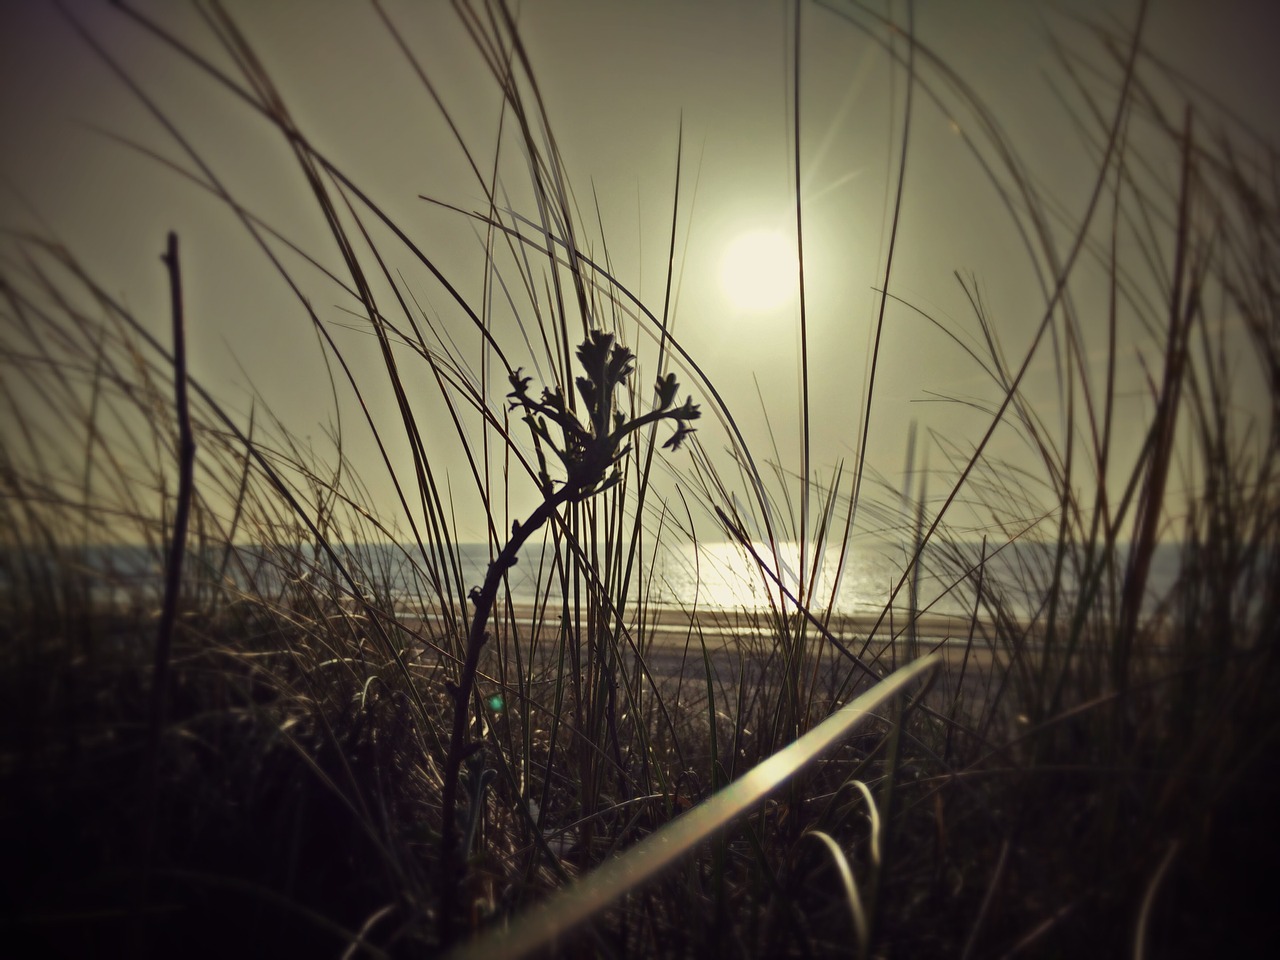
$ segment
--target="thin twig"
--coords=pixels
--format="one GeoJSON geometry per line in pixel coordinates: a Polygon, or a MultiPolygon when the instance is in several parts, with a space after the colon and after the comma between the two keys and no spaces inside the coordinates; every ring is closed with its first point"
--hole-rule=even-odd
{"type": "Polygon", "coordinates": [[[158,830],[160,737],[166,719],[172,643],[177,608],[193,484],[195,446],[187,395],[187,377],[183,306],[177,235],[171,231],[168,235],[166,251],[161,257],[169,273],[174,347],[173,364],[176,414],[179,432],[178,461],[178,488],[173,530],[166,565],[165,593],[158,629],[153,670],[145,774],[146,778],[145,805],[142,826],[144,833],[142,870],[138,901],[139,917],[146,901],[158,830]]]}
{"type": "Polygon", "coordinates": [[[192,496],[195,448],[187,395],[187,375],[183,309],[177,233],[169,232],[166,252],[162,257],[169,272],[174,343],[174,374],[175,408],[179,431],[178,459],[179,463],[178,489],[173,534],[166,566],[165,592],[157,639],[151,703],[151,737],[156,742],[166,714],[169,664],[185,548],[186,534],[192,496]]]}

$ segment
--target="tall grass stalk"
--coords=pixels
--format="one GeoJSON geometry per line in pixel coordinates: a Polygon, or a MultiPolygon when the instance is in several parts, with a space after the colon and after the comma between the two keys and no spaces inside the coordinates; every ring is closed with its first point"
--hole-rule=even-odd
{"type": "MultiPolygon", "coordinates": [[[[493,157],[480,155],[406,26],[379,3],[374,12],[474,177],[479,210],[442,196],[391,211],[315,141],[250,36],[221,4],[202,5],[190,36],[124,3],[117,12],[251,121],[274,132],[323,229],[302,243],[251,210],[189,136],[197,118],[172,116],[100,39],[67,18],[156,121],[177,154],[129,143],[144,162],[228,210],[296,303],[297,342],[318,344],[332,413],[318,442],[251,393],[242,408],[208,390],[152,332],[167,320],[135,313],[56,239],[11,230],[0,263],[0,658],[0,824],[13,862],[0,884],[0,924],[51,955],[103,950],[133,924],[135,953],[422,956],[505,932],[519,952],[568,929],[553,906],[607,881],[611,902],[573,907],[585,928],[567,947],[617,956],[735,956],[930,955],[1248,952],[1261,930],[1251,888],[1275,800],[1280,558],[1280,326],[1275,152],[1146,50],[1141,29],[1090,27],[1090,46],[1059,45],[1063,113],[1095,164],[1089,193],[1077,209],[1048,193],[963,77],[905,23],[863,5],[831,0],[792,19],[792,132],[800,294],[813,279],[813,241],[800,214],[807,70],[799,25],[815,15],[882,49],[904,87],[880,298],[850,466],[819,464],[813,436],[817,352],[847,336],[800,310],[799,410],[764,397],[768,423],[800,423],[798,461],[754,440],[676,328],[678,226],[690,215],[683,138],[676,159],[662,307],[643,304],[610,253],[598,204],[582,203],[557,141],[515,13],[502,1],[453,5],[496,96],[493,157]],[[926,105],[951,119],[1024,247],[1010,278],[955,275],[970,323],[934,317],[898,287],[913,128],[926,105]],[[912,431],[905,484],[870,459],[882,350],[900,312],[990,381],[986,399],[954,398],[976,418],[976,441],[912,431]],[[885,679],[889,667],[933,653],[940,665],[915,709],[870,713],[779,792],[753,794],[714,835],[693,829],[885,679]],[[870,617],[841,609],[839,583],[872,537],[901,555],[870,617]],[[481,248],[478,278],[445,269],[440,236],[409,226],[426,202],[481,248]],[[1018,336],[983,291],[1023,273],[1041,294],[1034,328],[1018,336]],[[722,548],[752,572],[755,603],[717,609],[706,588],[722,548]],[[680,863],[642,885],[622,875],[663,838],[687,831],[680,863]],[[575,378],[576,344],[626,358],[612,379],[575,378]],[[671,602],[659,571],[689,555],[698,587],[671,602]],[[148,707],[166,688],[150,644],[169,621],[167,712],[153,725],[148,707]],[[487,557],[468,567],[467,514],[481,516],[487,557]],[[673,418],[681,451],[659,455],[658,420],[673,418]],[[174,471],[193,443],[201,451],[190,486],[174,471]],[[152,870],[143,903],[131,902],[143,862],[152,870]],[[1014,463],[997,455],[1008,435],[1027,453],[1014,463]],[[187,512],[184,563],[168,558],[187,512]],[[339,327],[368,333],[366,352],[339,327]],[[535,400],[522,368],[548,390],[535,400]]],[[[187,302],[188,326],[207,321],[207,308],[187,302]]]]}

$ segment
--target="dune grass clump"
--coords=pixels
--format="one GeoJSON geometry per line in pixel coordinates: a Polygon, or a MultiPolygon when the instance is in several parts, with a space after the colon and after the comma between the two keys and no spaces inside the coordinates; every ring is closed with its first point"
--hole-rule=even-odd
{"type": "MultiPolygon", "coordinates": [[[[306,442],[258,403],[236,411],[187,373],[183,352],[153,335],[169,318],[138,317],[51,239],[14,233],[1,261],[0,821],[7,858],[0,917],[6,936],[56,954],[432,956],[447,948],[643,956],[858,956],[1169,955],[1245,952],[1263,942],[1257,868],[1269,864],[1277,770],[1280,603],[1280,321],[1274,150],[1225,123],[1133,36],[1098,30],[1095,57],[1062,52],[1077,132],[1097,163],[1086,208],[1071,215],[1042,190],[958,75],[904,29],[849,4],[831,8],[887,50],[915,97],[978,120],[962,133],[1020,234],[1044,303],[1028,343],[1013,343],[966,278],[976,330],[924,318],[989,378],[995,395],[973,444],[929,438],[948,463],[905,497],[866,463],[819,485],[806,436],[800,467],[763,460],[670,321],[634,298],[588,237],[514,18],[504,4],[456,6],[502,98],[501,143],[519,147],[520,162],[474,174],[486,208],[457,214],[460,231],[480,230],[487,282],[476,300],[435,261],[431,244],[376,202],[299,127],[249,40],[219,5],[206,12],[234,74],[127,6],[127,15],[281,136],[322,217],[334,269],[243,207],[167,116],[184,161],[162,160],[227,206],[296,292],[299,329],[319,336],[337,409],[327,447],[306,442]],[[933,652],[942,663],[926,684],[886,701],[667,867],[548,942],[502,939],[681,823],[717,806],[902,665],[933,652]],[[710,563],[709,540],[730,544],[757,578],[757,602],[741,610],[704,610],[700,597],[664,598],[655,571],[675,547],[710,563]],[[851,558],[870,526],[902,555],[882,609],[850,618],[820,586],[851,558]],[[377,366],[355,363],[315,304],[336,296],[371,336],[377,366]],[[487,560],[469,569],[455,516],[466,501],[485,517],[487,560]],[[990,440],[1011,427],[1032,457],[1001,462],[990,440]],[[446,439],[463,452],[464,474],[447,476],[433,454],[446,439]],[[1051,411],[1032,404],[1026,384],[1032,367],[1058,399],[1051,411]],[[425,289],[444,293],[447,309],[421,310],[425,289]],[[1131,349],[1143,373],[1132,382],[1119,373],[1131,349]],[[1139,408],[1136,448],[1119,439],[1139,408]],[[194,448],[194,483],[179,481],[194,448]],[[631,386],[639,370],[657,399],[631,386]]],[[[437,108],[446,109],[405,35],[377,8],[437,108]]]]}

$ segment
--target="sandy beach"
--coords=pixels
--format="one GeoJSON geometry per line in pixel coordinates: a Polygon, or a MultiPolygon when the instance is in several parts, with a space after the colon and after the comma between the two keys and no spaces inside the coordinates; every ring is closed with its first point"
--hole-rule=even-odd
{"type": "MultiPolygon", "coordinates": [[[[704,643],[714,670],[721,682],[735,683],[741,672],[767,668],[775,646],[769,638],[777,634],[768,616],[740,610],[700,610],[696,614],[686,609],[649,607],[643,618],[632,616],[626,626],[626,637],[643,652],[645,667],[652,675],[670,680],[703,671],[702,648],[704,643]]],[[[982,625],[960,618],[926,613],[915,620],[915,650],[909,644],[906,617],[895,615],[892,624],[887,616],[878,624],[876,615],[834,616],[825,629],[844,650],[824,638],[819,628],[810,623],[807,633],[811,651],[819,652],[834,671],[849,663],[849,653],[878,675],[884,676],[916,657],[940,650],[945,658],[944,669],[957,669],[962,663],[976,678],[984,676],[995,658],[982,625]]],[[[524,647],[549,660],[559,654],[559,614],[518,605],[510,611],[515,617],[503,616],[490,623],[490,632],[504,637],[514,625],[524,647]]],[[[421,614],[406,618],[406,625],[429,636],[441,617],[421,614]]]]}

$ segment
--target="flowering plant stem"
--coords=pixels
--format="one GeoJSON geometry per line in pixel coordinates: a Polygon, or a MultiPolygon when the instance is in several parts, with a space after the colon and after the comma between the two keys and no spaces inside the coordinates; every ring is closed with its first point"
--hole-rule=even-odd
{"type": "MultiPolygon", "coordinates": [[[[673,373],[658,378],[656,407],[631,421],[615,408],[614,391],[633,371],[634,356],[628,348],[616,344],[613,335],[594,329],[576,351],[586,375],[575,381],[586,407],[588,426],[584,426],[569,407],[561,390],[544,390],[540,400],[527,395],[529,381],[518,368],[510,374],[512,407],[523,408],[538,449],[540,485],[545,499],[523,523],[514,523],[510,538],[488,568],[483,584],[469,592],[475,608],[468,635],[465,656],[457,684],[447,684],[453,703],[453,722],[445,766],[442,794],[442,824],[439,887],[439,932],[442,946],[449,946],[455,938],[459,888],[465,878],[465,858],[456,816],[459,780],[463,763],[480,749],[482,743],[467,736],[469,703],[473,695],[481,651],[488,639],[487,625],[503,577],[516,563],[522,546],[567,503],[580,502],[620,482],[620,462],[630,449],[623,441],[640,428],[667,418],[676,422],[676,433],[663,446],[675,450],[694,430],[687,424],[701,415],[690,397],[679,407],[674,406],[678,386],[673,373]],[[563,464],[567,476],[558,486],[548,471],[543,446],[551,448],[563,464]],[[549,430],[548,419],[561,429],[558,441],[549,430]]],[[[480,803],[482,794],[477,791],[472,803],[480,803]]]]}

